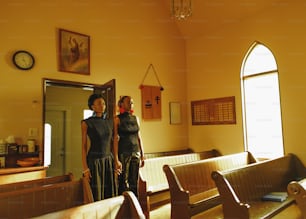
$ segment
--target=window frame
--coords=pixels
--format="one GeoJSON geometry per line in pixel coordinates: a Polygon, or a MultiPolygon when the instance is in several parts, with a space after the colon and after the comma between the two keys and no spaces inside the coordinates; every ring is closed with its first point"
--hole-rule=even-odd
{"type": "MultiPolygon", "coordinates": [[[[254,49],[255,47],[260,45],[263,46],[270,51],[276,63],[276,61],[275,56],[269,48],[263,44],[258,42],[255,42],[250,48],[247,52],[243,61],[242,64],[240,76],[241,84],[242,109],[243,130],[244,146],[244,150],[247,151],[249,150],[249,144],[248,146],[249,140],[248,141],[247,119],[247,115],[246,111],[247,111],[245,88],[245,80],[261,76],[272,74],[277,74],[278,92],[279,100],[280,120],[281,130],[282,152],[283,156],[285,151],[284,146],[283,125],[282,117],[281,98],[279,75],[278,69],[277,66],[277,62],[276,65],[276,69],[271,70],[267,71],[257,72],[253,74],[250,74],[244,75],[245,65],[250,55],[254,49]]],[[[262,158],[265,159],[269,159],[270,157],[268,158],[262,158]]]]}

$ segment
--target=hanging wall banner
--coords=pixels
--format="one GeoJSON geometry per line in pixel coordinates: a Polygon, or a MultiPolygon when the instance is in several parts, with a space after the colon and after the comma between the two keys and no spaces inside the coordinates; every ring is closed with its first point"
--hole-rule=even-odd
{"type": "Polygon", "coordinates": [[[143,85],[141,86],[142,102],[142,118],[150,120],[151,119],[161,119],[161,87],[157,86],[151,86],[143,85]]]}
{"type": "Polygon", "coordinates": [[[161,93],[164,89],[161,85],[153,64],[150,64],[147,69],[141,84],[139,87],[141,89],[142,99],[142,117],[144,120],[148,120],[161,119],[161,93]],[[144,81],[148,74],[151,68],[160,86],[153,86],[143,85],[144,81]]]}

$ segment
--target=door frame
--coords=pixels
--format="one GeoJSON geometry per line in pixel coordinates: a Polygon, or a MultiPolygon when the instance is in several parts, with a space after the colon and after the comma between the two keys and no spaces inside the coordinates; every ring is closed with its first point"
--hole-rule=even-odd
{"type": "MultiPolygon", "coordinates": [[[[112,107],[109,112],[110,120],[116,113],[116,80],[112,79],[102,84],[95,84],[80,82],[78,82],[62,80],[46,78],[42,78],[43,98],[43,110],[42,114],[43,118],[42,119],[43,123],[42,127],[43,139],[42,138],[43,146],[43,151],[41,152],[42,156],[42,160],[45,161],[44,156],[45,156],[44,151],[45,146],[44,143],[45,122],[46,100],[46,94],[47,86],[76,87],[80,87],[84,89],[91,89],[94,91],[95,89],[100,90],[106,90],[106,95],[111,95],[112,101],[109,103],[112,107]]],[[[71,131],[69,128],[68,122],[67,122],[65,127],[66,131],[65,140],[66,146],[65,150],[68,150],[67,145],[71,145],[71,131]]],[[[67,119],[66,121],[71,121],[72,112],[70,110],[69,112],[69,107],[65,107],[60,105],[49,105],[51,108],[51,106],[56,109],[67,110],[67,119]]],[[[65,162],[65,166],[66,170],[68,170],[72,169],[72,168],[71,164],[67,162],[69,161],[68,160],[66,156],[65,162]]],[[[45,166],[45,162],[43,165],[45,166]]]]}

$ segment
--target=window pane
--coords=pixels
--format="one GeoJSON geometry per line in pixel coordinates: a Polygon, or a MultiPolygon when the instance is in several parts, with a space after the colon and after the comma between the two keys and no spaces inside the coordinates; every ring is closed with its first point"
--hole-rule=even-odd
{"type": "Polygon", "coordinates": [[[276,62],[273,55],[270,50],[266,47],[262,45],[259,44],[254,47],[252,51],[247,58],[245,62],[243,72],[243,76],[266,72],[273,71],[277,70],[277,67],[276,62]]]}
{"type": "Polygon", "coordinates": [[[84,110],[83,111],[83,119],[86,119],[92,116],[93,115],[93,111],[91,110],[86,109],[84,110]]]}
{"type": "Polygon", "coordinates": [[[278,73],[271,73],[249,78],[244,80],[245,110],[245,122],[247,146],[249,151],[253,153],[255,157],[270,158],[284,155],[283,148],[282,129],[280,104],[278,80],[278,73]]]}

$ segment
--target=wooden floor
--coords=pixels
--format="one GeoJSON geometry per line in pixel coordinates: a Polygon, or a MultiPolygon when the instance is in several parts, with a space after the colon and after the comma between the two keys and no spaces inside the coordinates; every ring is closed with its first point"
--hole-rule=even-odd
{"type": "MultiPolygon", "coordinates": [[[[294,205],[289,206],[286,210],[281,212],[281,213],[274,217],[272,218],[275,219],[303,219],[302,215],[299,209],[298,209],[297,205],[293,204],[294,205]]],[[[220,205],[213,208],[191,218],[194,219],[201,219],[205,218],[214,219],[223,219],[222,208],[223,207],[220,205]]],[[[170,204],[167,204],[151,211],[150,214],[150,218],[153,219],[170,219],[170,213],[171,209],[170,208],[170,204]]]]}

